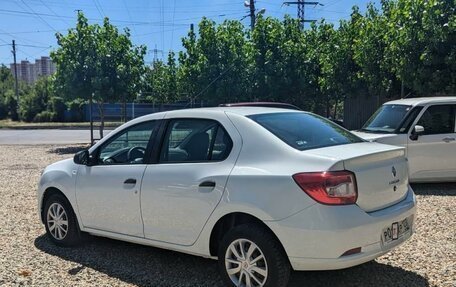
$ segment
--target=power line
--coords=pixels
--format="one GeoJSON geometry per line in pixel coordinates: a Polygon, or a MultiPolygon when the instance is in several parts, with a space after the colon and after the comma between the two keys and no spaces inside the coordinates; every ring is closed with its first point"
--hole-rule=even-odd
{"type": "Polygon", "coordinates": [[[161,25],[162,31],[161,37],[162,39],[162,58],[163,60],[163,55],[164,45],[165,31],[164,33],[165,28],[164,23],[165,25],[164,8],[164,0],[161,0],[161,17],[162,27],[161,25]]]}
{"type": "Polygon", "coordinates": [[[39,1],[42,3],[43,7],[44,6],[52,13],[56,16],[62,21],[68,25],[70,25],[70,23],[62,18],[59,17],[59,15],[52,9],[42,0],[39,1]]]}
{"type": "MultiPolygon", "coordinates": [[[[172,21],[172,25],[174,25],[175,21],[176,4],[176,0],[174,0],[173,5],[173,12],[172,21]]],[[[171,33],[171,39],[170,46],[171,48],[173,44],[174,32],[174,28],[171,33]]]]}
{"type": "MultiPolygon", "coordinates": [[[[31,31],[27,31],[11,32],[0,32],[0,36],[2,34],[15,34],[13,35],[20,34],[30,34],[41,33],[45,33],[54,32],[54,30],[35,30],[31,31]]],[[[63,30],[62,30],[60,31],[65,31],[63,30]]]]}
{"type": "Polygon", "coordinates": [[[30,9],[31,12],[32,10],[32,14],[34,14],[36,16],[44,23],[49,27],[55,31],[56,32],[58,31],[43,18],[37,13],[23,0],[20,1],[29,9],[30,9]]]}
{"type": "Polygon", "coordinates": [[[29,42],[36,43],[43,45],[46,45],[46,43],[44,43],[37,41],[31,40],[21,37],[14,35],[4,30],[0,29],[0,32],[2,32],[7,35],[11,36],[14,40],[16,37],[17,39],[21,39],[21,40],[29,42]]]}
{"type": "Polygon", "coordinates": [[[42,46],[30,45],[20,44],[16,44],[16,46],[28,47],[37,48],[50,48],[53,46],[42,46]]]}
{"type": "Polygon", "coordinates": [[[102,7],[99,8],[97,4],[99,2],[96,0],[92,1],[94,2],[94,5],[98,11],[102,19],[104,19],[104,13],[102,13],[100,8],[102,7]]]}
{"type": "MultiPolygon", "coordinates": [[[[129,10],[128,5],[127,5],[125,0],[123,0],[123,3],[126,9],[127,13],[128,16],[130,21],[132,20],[131,14],[129,10]]],[[[133,28],[136,34],[136,29],[134,26],[133,28]]]]}
{"type": "MultiPolygon", "coordinates": [[[[51,14],[43,13],[34,13],[26,11],[21,11],[4,9],[0,9],[0,15],[1,14],[9,13],[23,15],[39,15],[45,17],[49,17],[54,18],[58,16],[56,16],[51,14]]],[[[136,21],[129,21],[113,19],[110,19],[110,22],[125,23],[125,24],[134,25],[160,25],[160,22],[156,22],[136,21]]],[[[74,19],[74,17],[72,16],[67,16],[59,15],[58,18],[74,19]]],[[[87,18],[88,20],[95,21],[101,21],[104,19],[98,18],[87,18]]],[[[189,19],[177,19],[177,21],[180,21],[187,20],[189,19]]],[[[169,26],[169,24],[165,23],[165,25],[169,26]]],[[[184,25],[188,26],[188,24],[181,24],[184,25]]],[[[215,16],[219,16],[217,15],[212,15],[215,16]]],[[[198,17],[198,19],[200,18],[202,17],[198,17]]],[[[192,18],[190,19],[194,19],[196,18],[192,18]]],[[[55,29],[52,30],[55,31],[55,29]]],[[[240,13],[235,13],[238,14],[240,13]]]]}

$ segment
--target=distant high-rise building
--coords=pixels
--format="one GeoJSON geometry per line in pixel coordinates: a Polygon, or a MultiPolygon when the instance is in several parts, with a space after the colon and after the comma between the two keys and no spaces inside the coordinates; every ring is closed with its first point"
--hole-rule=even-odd
{"type": "Polygon", "coordinates": [[[42,76],[49,76],[55,73],[56,69],[55,64],[51,61],[50,57],[44,56],[39,59],[36,59],[34,64],[29,62],[28,60],[24,60],[14,66],[14,64],[10,64],[10,68],[14,78],[15,72],[16,67],[17,69],[18,73],[18,79],[24,81],[29,84],[32,84],[42,76]]]}

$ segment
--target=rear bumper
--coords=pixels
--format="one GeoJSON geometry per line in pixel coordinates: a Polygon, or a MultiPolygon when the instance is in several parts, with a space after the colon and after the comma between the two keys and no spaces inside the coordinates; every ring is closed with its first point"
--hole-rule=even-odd
{"type": "Polygon", "coordinates": [[[289,258],[292,267],[296,270],[321,270],[342,269],[361,264],[374,259],[386,253],[409,239],[414,231],[414,222],[416,210],[416,198],[410,186],[406,198],[399,203],[375,212],[367,213],[356,205],[342,206],[328,206],[316,204],[298,213],[280,221],[270,221],[266,223],[277,236],[281,242],[289,258]],[[382,232],[384,228],[390,226],[394,222],[399,222],[406,218],[411,218],[411,228],[400,238],[386,245],[382,241],[382,232]],[[361,252],[351,255],[341,256],[347,251],[361,246],[361,252]]]}

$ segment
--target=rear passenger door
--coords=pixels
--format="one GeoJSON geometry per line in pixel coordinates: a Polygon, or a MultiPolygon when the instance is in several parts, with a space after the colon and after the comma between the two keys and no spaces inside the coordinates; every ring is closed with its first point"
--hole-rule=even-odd
{"type": "Polygon", "coordinates": [[[219,121],[211,119],[197,118],[171,119],[167,120],[166,127],[162,132],[163,136],[160,150],[156,152],[156,159],[157,163],[147,166],[143,179],[141,191],[141,206],[145,238],[183,245],[190,245],[194,243],[209,217],[221,199],[229,175],[234,165],[240,149],[240,143],[239,135],[223,113],[223,118],[219,121]]]}
{"type": "Polygon", "coordinates": [[[410,176],[410,180],[415,181],[440,180],[454,180],[456,177],[456,148],[455,115],[456,105],[444,104],[427,106],[415,124],[424,127],[424,133],[415,140],[408,138],[408,153],[410,176]]]}

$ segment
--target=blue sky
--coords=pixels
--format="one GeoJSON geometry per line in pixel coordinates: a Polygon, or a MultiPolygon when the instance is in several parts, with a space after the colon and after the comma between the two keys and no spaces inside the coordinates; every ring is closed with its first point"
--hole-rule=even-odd
{"type": "MultiPolygon", "coordinates": [[[[135,0],[14,0],[0,0],[0,63],[8,64],[12,62],[11,43],[12,39],[16,39],[18,61],[26,59],[33,60],[38,57],[48,55],[51,50],[56,48],[55,31],[63,33],[75,25],[76,9],[82,10],[92,23],[101,23],[104,16],[109,17],[112,23],[121,28],[128,27],[131,31],[133,42],[138,45],[143,44],[147,45],[149,51],[145,61],[150,61],[154,58],[153,48],[164,51],[164,56],[171,49],[177,51],[181,49],[181,38],[187,34],[191,23],[197,24],[201,17],[205,16],[219,22],[225,19],[240,19],[248,13],[248,8],[244,7],[243,0],[135,0]]],[[[368,1],[362,0],[321,0],[322,6],[306,6],[306,15],[308,19],[319,19],[324,18],[329,22],[337,24],[340,19],[349,18],[352,5],[357,5],[364,11],[368,1]]],[[[282,18],[286,13],[296,17],[296,6],[283,6],[281,0],[256,0],[257,9],[266,8],[265,15],[282,18]]],[[[245,18],[244,24],[249,26],[249,18],[245,18]]],[[[158,58],[162,57],[162,53],[158,52],[158,58]]]]}

